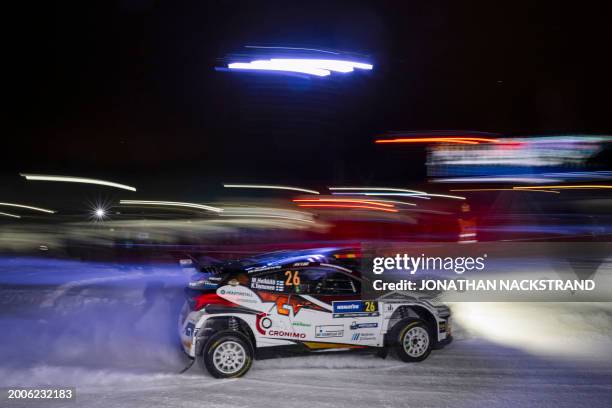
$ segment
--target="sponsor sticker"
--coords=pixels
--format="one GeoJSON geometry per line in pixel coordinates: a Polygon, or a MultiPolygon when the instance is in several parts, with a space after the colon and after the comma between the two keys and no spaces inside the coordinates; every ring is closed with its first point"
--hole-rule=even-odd
{"type": "Polygon", "coordinates": [[[351,338],[352,341],[367,341],[376,340],[376,334],[372,333],[354,333],[351,338]]]}
{"type": "Polygon", "coordinates": [[[384,315],[387,316],[391,316],[393,313],[395,309],[395,306],[392,304],[386,304],[384,307],[384,315]]]}
{"type": "Polygon", "coordinates": [[[220,296],[238,304],[245,303],[259,303],[260,301],[258,297],[248,288],[239,286],[234,287],[230,286],[225,286],[217,290],[220,296]]]}
{"type": "Polygon", "coordinates": [[[320,338],[343,337],[344,333],[344,325],[323,325],[315,327],[315,337],[320,338]]]}
{"type": "Polygon", "coordinates": [[[265,316],[262,320],[261,318],[261,324],[262,328],[267,329],[269,329],[272,325],[272,321],[270,318],[266,317],[265,316]]]}
{"type": "Polygon", "coordinates": [[[378,327],[378,323],[374,322],[364,323],[358,323],[355,321],[353,321],[350,326],[350,329],[353,330],[368,328],[376,328],[378,327]]]}
{"type": "Polygon", "coordinates": [[[261,313],[256,316],[256,328],[259,333],[264,336],[285,338],[292,339],[302,339],[306,338],[306,334],[287,330],[277,329],[272,328],[274,325],[272,319],[265,313],[261,313]]]}
{"type": "Polygon", "coordinates": [[[311,325],[312,324],[303,322],[297,321],[295,321],[291,324],[294,326],[305,327],[311,327],[311,325]]]}
{"type": "Polygon", "coordinates": [[[185,335],[189,337],[192,337],[194,334],[195,325],[192,323],[188,323],[185,328],[185,335]]]}
{"type": "Polygon", "coordinates": [[[247,268],[248,273],[252,273],[266,271],[270,271],[274,270],[281,269],[281,266],[279,265],[275,266],[262,266],[250,268],[247,268]]]}
{"type": "Polygon", "coordinates": [[[218,283],[211,282],[208,280],[203,279],[203,280],[192,281],[187,284],[191,288],[196,288],[203,289],[201,288],[208,289],[213,289],[218,287],[218,283]]]}
{"type": "Polygon", "coordinates": [[[374,301],[338,301],[332,302],[333,310],[333,317],[336,318],[354,317],[371,316],[379,316],[378,306],[378,302],[374,301]]]}
{"type": "Polygon", "coordinates": [[[281,330],[269,330],[267,333],[268,336],[295,339],[303,339],[306,337],[305,333],[292,332],[281,330]]]}

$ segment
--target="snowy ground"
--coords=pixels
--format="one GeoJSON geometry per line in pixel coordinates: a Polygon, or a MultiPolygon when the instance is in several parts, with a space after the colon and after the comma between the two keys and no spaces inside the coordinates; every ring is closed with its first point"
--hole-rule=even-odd
{"type": "Polygon", "coordinates": [[[177,374],[186,362],[178,350],[175,337],[176,317],[185,277],[179,268],[172,266],[117,265],[20,258],[0,258],[0,329],[2,344],[0,351],[0,386],[64,385],[77,387],[77,403],[2,402],[6,406],[129,407],[267,407],[281,404],[293,407],[442,407],[524,407],[539,406],[562,407],[608,407],[612,405],[612,316],[610,304],[519,304],[490,307],[481,304],[457,305],[454,313],[464,329],[457,332],[457,340],[445,349],[436,351],[423,363],[406,365],[391,358],[383,360],[370,355],[332,354],[256,361],[246,377],[235,380],[215,380],[193,367],[184,374],[177,374]],[[473,323],[478,315],[485,326],[494,316],[512,323],[505,335],[488,336],[482,326],[473,323]],[[546,350],[541,347],[547,341],[556,346],[546,350]],[[528,339],[538,337],[535,348],[528,339]]]}

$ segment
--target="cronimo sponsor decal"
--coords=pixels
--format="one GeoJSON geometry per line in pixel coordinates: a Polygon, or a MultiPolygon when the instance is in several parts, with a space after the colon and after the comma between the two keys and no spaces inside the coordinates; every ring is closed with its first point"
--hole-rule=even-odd
{"type": "Polygon", "coordinates": [[[358,323],[355,321],[353,321],[350,326],[350,329],[353,330],[368,328],[376,328],[378,327],[378,323],[373,322],[367,323],[358,323]]]}
{"type": "Polygon", "coordinates": [[[307,336],[306,335],[305,333],[292,332],[281,330],[270,330],[267,332],[267,336],[275,337],[290,338],[299,339],[303,339],[307,336]]]}
{"type": "Polygon", "coordinates": [[[273,325],[272,319],[265,313],[261,313],[256,316],[256,328],[259,333],[264,336],[275,337],[287,338],[298,339],[303,339],[307,336],[305,333],[295,332],[284,330],[271,329],[273,325]]]}
{"type": "Polygon", "coordinates": [[[272,321],[269,317],[268,318],[266,313],[260,313],[262,314],[257,314],[256,319],[256,328],[259,333],[263,335],[267,334],[266,333],[266,330],[270,328],[272,325],[272,321]]]}
{"type": "Polygon", "coordinates": [[[319,338],[342,337],[344,334],[344,325],[322,325],[315,327],[315,337],[319,338]]]}
{"type": "Polygon", "coordinates": [[[333,317],[336,318],[370,316],[379,316],[378,306],[378,302],[372,301],[339,301],[335,302],[332,302],[333,308],[333,317]]]}

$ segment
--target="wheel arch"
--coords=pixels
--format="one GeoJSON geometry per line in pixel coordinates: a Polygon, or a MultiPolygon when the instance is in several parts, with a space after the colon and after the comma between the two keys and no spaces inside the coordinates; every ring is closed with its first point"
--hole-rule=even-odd
{"type": "Polygon", "coordinates": [[[256,340],[254,334],[249,325],[245,320],[237,316],[229,315],[222,316],[215,316],[207,318],[197,335],[196,342],[196,347],[195,354],[200,356],[208,339],[214,334],[221,331],[236,332],[243,334],[250,341],[254,354],[256,350],[256,340]]]}
{"type": "Polygon", "coordinates": [[[401,323],[410,319],[419,319],[426,323],[430,330],[431,337],[436,345],[438,342],[438,323],[433,313],[424,306],[416,305],[404,305],[395,310],[390,320],[392,323],[387,332],[385,344],[390,340],[394,338],[394,335],[401,323]]]}

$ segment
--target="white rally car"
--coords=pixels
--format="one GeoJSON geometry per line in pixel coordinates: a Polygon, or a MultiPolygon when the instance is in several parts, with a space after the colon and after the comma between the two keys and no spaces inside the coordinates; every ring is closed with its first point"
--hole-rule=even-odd
{"type": "Polygon", "coordinates": [[[407,362],[424,360],[434,348],[440,348],[451,341],[450,310],[445,306],[435,306],[429,302],[416,300],[362,299],[361,288],[364,281],[358,270],[360,256],[350,249],[327,248],[317,250],[285,251],[270,253],[239,261],[216,263],[198,270],[189,284],[187,301],[183,307],[179,321],[179,330],[183,351],[216,378],[240,377],[248,371],[254,359],[271,351],[275,354],[299,351],[315,352],[352,349],[376,350],[383,358],[390,349],[402,360],[407,362]]]}

